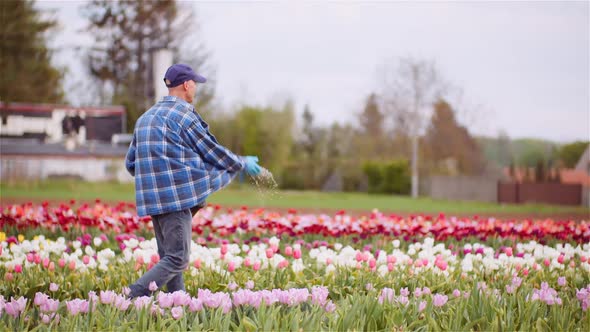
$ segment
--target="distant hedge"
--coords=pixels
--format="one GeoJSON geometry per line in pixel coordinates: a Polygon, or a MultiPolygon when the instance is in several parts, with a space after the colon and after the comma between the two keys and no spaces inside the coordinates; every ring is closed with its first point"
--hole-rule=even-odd
{"type": "Polygon", "coordinates": [[[407,160],[395,160],[387,162],[374,162],[376,161],[366,162],[363,166],[363,172],[367,175],[368,181],[368,189],[369,193],[405,194],[409,194],[411,189],[411,174],[409,164],[407,160]]]}

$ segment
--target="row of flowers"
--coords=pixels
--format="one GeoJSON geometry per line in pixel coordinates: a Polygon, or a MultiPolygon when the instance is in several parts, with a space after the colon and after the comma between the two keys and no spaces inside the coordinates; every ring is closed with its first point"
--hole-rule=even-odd
{"type": "MultiPolygon", "coordinates": [[[[206,289],[199,289],[196,298],[181,290],[172,293],[158,292],[151,296],[144,296],[132,299],[127,296],[129,289],[125,287],[122,294],[110,290],[97,292],[89,291],[87,300],[79,298],[61,301],[41,292],[35,293],[31,309],[36,308],[40,320],[48,325],[53,319],[60,321],[60,312],[74,315],[88,313],[104,306],[109,306],[121,311],[125,311],[131,308],[140,311],[146,308],[151,314],[170,315],[175,319],[181,318],[185,311],[196,312],[208,308],[212,309],[221,308],[226,315],[235,307],[250,306],[257,309],[261,306],[284,305],[289,307],[301,305],[305,303],[322,308],[327,312],[334,312],[337,306],[328,298],[329,292],[326,287],[312,287],[310,292],[307,288],[282,290],[278,289],[256,291],[248,289],[234,290],[238,286],[233,283],[231,292],[212,292],[206,289]]],[[[378,294],[379,304],[389,303],[401,306],[407,306],[411,303],[417,304],[418,312],[422,312],[429,305],[441,307],[448,303],[449,299],[469,299],[471,292],[456,289],[450,294],[432,293],[428,287],[414,289],[412,293],[406,288],[400,289],[397,297],[395,289],[383,288],[378,294]]],[[[531,294],[526,295],[526,301],[538,301],[550,305],[562,305],[562,300],[557,292],[544,281],[539,289],[534,288],[531,294]]],[[[4,314],[17,318],[25,313],[29,300],[25,297],[6,299],[0,295],[0,318],[4,314]]],[[[590,284],[586,287],[575,292],[583,311],[587,311],[590,304],[590,284]]],[[[498,289],[488,290],[483,282],[477,289],[480,295],[502,297],[498,289]]],[[[519,288],[523,280],[515,276],[510,287],[519,288]]],[[[51,284],[51,289],[57,290],[57,284],[51,284]]],[[[371,291],[371,285],[367,284],[366,288],[371,291]]],[[[507,291],[508,295],[515,291],[507,291]]],[[[157,287],[153,285],[153,292],[157,287]]]]}
{"type": "MultiPolygon", "coordinates": [[[[425,238],[422,242],[410,243],[406,249],[400,248],[400,240],[394,240],[382,249],[370,247],[355,249],[353,245],[320,243],[316,248],[302,245],[303,241],[283,244],[280,239],[273,237],[256,243],[244,244],[223,244],[217,247],[208,247],[192,242],[190,258],[190,266],[193,271],[206,267],[219,273],[231,273],[239,269],[250,269],[256,271],[269,268],[278,269],[288,268],[297,274],[310,267],[328,273],[333,272],[339,267],[371,270],[382,276],[392,271],[401,269],[413,275],[428,271],[447,276],[457,270],[467,274],[485,272],[511,273],[515,270],[526,276],[530,271],[548,270],[590,272],[590,243],[574,245],[557,243],[553,246],[542,245],[534,241],[516,243],[514,247],[503,247],[496,249],[481,243],[467,243],[460,247],[435,242],[433,238],[425,238]]],[[[0,267],[4,266],[9,271],[18,273],[27,268],[40,266],[51,271],[60,268],[82,271],[98,269],[104,271],[112,264],[134,265],[136,270],[143,268],[149,269],[160,260],[155,239],[146,240],[128,236],[120,244],[120,249],[105,247],[110,243],[104,234],[91,240],[67,242],[63,237],[53,240],[40,236],[19,242],[0,241],[0,267]]]]}
{"type": "MultiPolygon", "coordinates": [[[[463,218],[447,217],[442,214],[435,217],[424,215],[418,215],[406,218],[394,214],[388,215],[375,210],[369,215],[357,217],[347,214],[343,211],[330,215],[299,214],[293,209],[284,214],[259,209],[251,210],[245,207],[238,210],[221,211],[220,207],[211,205],[199,212],[193,221],[193,231],[198,234],[209,233],[216,233],[222,236],[251,232],[263,234],[299,236],[313,234],[331,237],[351,235],[365,237],[380,235],[409,238],[430,236],[440,241],[476,237],[484,240],[491,237],[511,238],[521,240],[533,239],[539,241],[551,240],[570,241],[581,243],[590,242],[590,223],[586,221],[577,222],[569,220],[556,221],[552,220],[501,220],[493,218],[463,218]]],[[[67,231],[74,228],[83,230],[94,229],[119,233],[131,233],[152,227],[150,217],[141,218],[136,215],[132,204],[121,203],[113,206],[98,201],[93,205],[84,204],[74,208],[73,205],[63,204],[54,207],[48,204],[36,205],[29,203],[18,205],[9,205],[0,208],[0,228],[4,229],[13,228],[19,230],[36,228],[67,231]]]]}

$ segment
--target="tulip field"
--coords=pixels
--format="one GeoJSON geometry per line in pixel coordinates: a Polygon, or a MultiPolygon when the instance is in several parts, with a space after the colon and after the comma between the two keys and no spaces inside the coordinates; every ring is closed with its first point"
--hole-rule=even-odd
{"type": "Polygon", "coordinates": [[[9,204],[0,207],[0,330],[122,330],[245,330],[249,331],[290,330],[525,330],[590,331],[590,222],[546,219],[503,220],[485,217],[459,218],[442,214],[402,216],[375,211],[355,216],[344,211],[328,214],[307,214],[292,209],[279,212],[253,208],[227,209],[211,204],[193,218],[193,241],[190,263],[184,274],[187,292],[169,293],[150,284],[152,295],[132,299],[127,296],[130,284],[159,261],[150,218],[137,217],[133,203],[108,204],[98,200],[90,205],[74,202],[9,204]]]}

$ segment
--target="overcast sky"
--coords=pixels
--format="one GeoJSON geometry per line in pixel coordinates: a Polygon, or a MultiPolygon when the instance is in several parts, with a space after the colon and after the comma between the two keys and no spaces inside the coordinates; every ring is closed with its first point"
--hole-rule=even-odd
{"type": "MultiPolygon", "coordinates": [[[[396,57],[409,56],[421,59],[434,60],[441,74],[449,81],[463,90],[463,103],[471,112],[471,119],[462,119],[473,133],[494,136],[504,129],[512,138],[527,137],[545,138],[562,142],[590,139],[590,63],[589,2],[420,2],[283,2],[191,2],[197,13],[200,28],[197,35],[211,53],[211,61],[216,67],[217,94],[221,105],[226,109],[244,101],[262,105],[287,96],[295,100],[298,112],[308,103],[320,124],[355,121],[355,114],[361,109],[368,93],[379,90],[378,67],[396,57]]],[[[82,67],[71,48],[90,45],[93,39],[77,31],[86,23],[79,13],[80,1],[41,1],[37,6],[44,9],[55,8],[61,27],[50,43],[56,50],[56,63],[71,69],[67,77],[69,83],[80,80],[82,67]]]]}

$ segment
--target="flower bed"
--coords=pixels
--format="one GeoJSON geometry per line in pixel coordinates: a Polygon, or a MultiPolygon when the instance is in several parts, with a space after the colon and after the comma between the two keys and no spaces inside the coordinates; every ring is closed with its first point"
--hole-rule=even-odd
{"type": "Polygon", "coordinates": [[[300,215],[294,211],[284,214],[246,208],[229,212],[210,205],[193,220],[194,239],[189,266],[185,273],[187,292],[167,293],[154,286],[152,296],[130,300],[125,295],[129,284],[159,261],[149,218],[138,218],[127,203],[111,206],[98,202],[93,206],[10,205],[2,208],[0,240],[0,320],[7,328],[25,330],[40,326],[68,330],[113,329],[116,325],[126,329],[157,330],[178,329],[349,330],[404,329],[489,330],[501,326],[506,329],[588,330],[590,326],[588,307],[590,303],[590,232],[588,223],[545,220],[502,221],[491,219],[476,220],[422,216],[409,219],[374,212],[367,216],[355,218],[342,212],[335,215],[300,215]]]}

